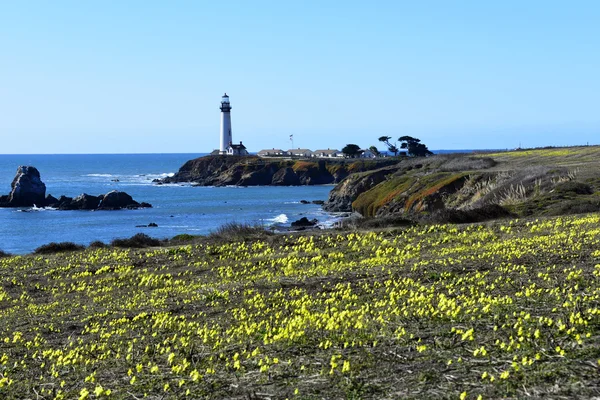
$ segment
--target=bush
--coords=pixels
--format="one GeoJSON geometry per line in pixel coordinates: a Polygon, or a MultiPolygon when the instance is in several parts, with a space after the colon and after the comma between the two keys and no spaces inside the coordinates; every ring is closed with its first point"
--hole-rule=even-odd
{"type": "Polygon", "coordinates": [[[514,216],[511,212],[499,205],[495,204],[489,204],[484,206],[467,210],[447,209],[439,210],[424,218],[426,222],[439,224],[452,223],[473,223],[502,218],[512,217],[514,216]]]}
{"type": "Polygon", "coordinates": [[[138,233],[130,238],[120,239],[115,239],[111,242],[111,246],[115,247],[128,248],[135,248],[156,247],[161,245],[161,240],[154,238],[142,233],[138,233]]]}
{"type": "Polygon", "coordinates": [[[104,242],[96,240],[90,243],[89,248],[95,249],[106,248],[107,246],[104,242]]]}
{"type": "Polygon", "coordinates": [[[0,251],[0,258],[6,257],[10,257],[13,256],[9,253],[5,252],[1,250],[0,251]]]}
{"type": "Polygon", "coordinates": [[[75,251],[79,251],[85,249],[85,247],[81,245],[70,242],[63,242],[55,243],[57,242],[52,242],[41,246],[34,250],[34,254],[51,254],[63,252],[75,251]]]}
{"type": "Polygon", "coordinates": [[[198,236],[187,234],[180,234],[175,236],[168,241],[171,243],[184,243],[192,241],[198,238],[198,236]]]}
{"type": "Polygon", "coordinates": [[[567,182],[562,182],[556,185],[555,191],[558,193],[565,194],[571,193],[575,194],[586,195],[593,194],[594,192],[593,188],[589,185],[581,182],[575,181],[565,181],[567,182]]]}
{"type": "Polygon", "coordinates": [[[412,220],[398,216],[393,216],[359,218],[355,218],[351,217],[340,221],[336,227],[343,229],[373,229],[393,227],[401,227],[410,226],[416,224],[412,220]]]}
{"type": "Polygon", "coordinates": [[[260,236],[265,236],[271,234],[262,225],[258,224],[253,225],[248,223],[242,223],[230,222],[220,226],[216,231],[210,233],[209,237],[215,239],[235,240],[260,236]]]}

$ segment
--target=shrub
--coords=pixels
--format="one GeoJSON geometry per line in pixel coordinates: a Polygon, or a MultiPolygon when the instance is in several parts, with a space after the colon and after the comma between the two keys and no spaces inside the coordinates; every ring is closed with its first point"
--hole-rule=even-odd
{"type": "Polygon", "coordinates": [[[514,215],[509,211],[497,204],[489,204],[484,206],[467,210],[449,209],[443,209],[435,212],[424,218],[425,222],[440,224],[451,223],[473,223],[502,218],[513,217],[514,215]]]}
{"type": "Polygon", "coordinates": [[[259,236],[265,236],[270,234],[262,225],[256,224],[229,222],[217,228],[216,231],[210,233],[209,237],[215,239],[235,240],[259,236]]]}
{"type": "Polygon", "coordinates": [[[0,258],[6,257],[10,257],[13,256],[9,253],[5,252],[1,250],[0,251],[0,258]]]}
{"type": "Polygon", "coordinates": [[[85,247],[81,245],[70,242],[53,242],[43,245],[34,250],[34,254],[51,254],[63,252],[73,251],[77,251],[85,249],[85,247]]]}
{"type": "Polygon", "coordinates": [[[106,248],[107,246],[104,242],[97,240],[90,243],[89,248],[97,249],[102,248],[106,248]]]}
{"type": "Polygon", "coordinates": [[[409,219],[392,215],[391,216],[364,218],[348,218],[339,222],[336,226],[342,229],[373,229],[393,227],[401,227],[414,225],[416,223],[409,219]]]}
{"type": "Polygon", "coordinates": [[[571,193],[585,195],[593,194],[594,192],[593,188],[589,185],[581,182],[575,181],[568,181],[562,182],[557,184],[555,190],[558,193],[564,194],[571,193]]]}
{"type": "Polygon", "coordinates": [[[159,239],[153,238],[143,233],[139,233],[129,238],[119,239],[115,239],[111,242],[111,246],[115,247],[128,248],[135,248],[156,247],[161,245],[161,241],[159,239]]]}
{"type": "Polygon", "coordinates": [[[188,242],[193,241],[193,240],[198,238],[198,236],[187,234],[179,234],[170,239],[169,242],[173,242],[177,243],[188,242]]]}

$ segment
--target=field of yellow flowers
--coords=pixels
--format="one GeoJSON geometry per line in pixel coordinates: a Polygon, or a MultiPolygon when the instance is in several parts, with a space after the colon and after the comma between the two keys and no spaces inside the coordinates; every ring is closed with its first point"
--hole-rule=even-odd
{"type": "Polygon", "coordinates": [[[542,397],[563,398],[600,396],[600,215],[589,215],[535,220],[513,220],[483,225],[431,225],[384,232],[330,232],[308,236],[279,236],[243,242],[203,242],[177,247],[143,250],[101,249],[50,256],[25,256],[0,259],[0,399],[134,399],[225,398],[241,399],[428,398],[471,399],[542,397]]]}

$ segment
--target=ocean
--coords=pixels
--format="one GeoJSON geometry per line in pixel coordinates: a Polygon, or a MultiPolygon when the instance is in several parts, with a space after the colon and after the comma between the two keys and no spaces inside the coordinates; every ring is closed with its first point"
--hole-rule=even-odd
{"type": "Polygon", "coordinates": [[[326,227],[338,220],[340,216],[324,212],[319,205],[301,204],[300,200],[326,200],[333,185],[288,187],[195,187],[188,184],[156,185],[151,180],[175,173],[186,161],[205,154],[95,154],[91,155],[0,155],[0,194],[8,194],[18,166],[23,165],[35,166],[40,172],[41,178],[46,185],[46,193],[58,197],[62,195],[74,197],[82,193],[94,195],[104,194],[112,190],[126,191],[137,201],[151,203],[154,208],[134,210],[104,211],[61,211],[49,209],[25,208],[20,209],[0,208],[0,250],[16,254],[29,253],[43,244],[68,241],[86,245],[97,239],[107,243],[116,238],[126,238],[140,232],[159,238],[169,238],[179,234],[206,235],[225,223],[234,222],[260,224],[282,230],[292,222],[304,216],[310,219],[315,218],[326,227]],[[136,225],[147,225],[152,222],[159,226],[152,228],[141,228],[136,225]]]}

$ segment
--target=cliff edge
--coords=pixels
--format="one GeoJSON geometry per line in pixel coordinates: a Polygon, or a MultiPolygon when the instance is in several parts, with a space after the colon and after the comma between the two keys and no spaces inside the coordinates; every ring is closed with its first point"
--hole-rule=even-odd
{"type": "Polygon", "coordinates": [[[257,186],[264,185],[289,186],[331,184],[338,183],[351,174],[379,168],[383,166],[397,163],[397,160],[360,160],[356,159],[340,160],[314,160],[266,159],[255,156],[206,156],[187,161],[174,176],[155,181],[159,184],[168,183],[191,183],[201,186],[257,186]]]}

